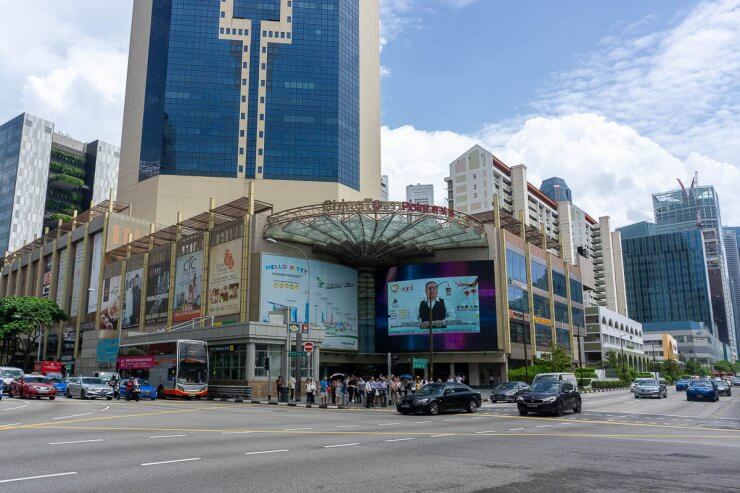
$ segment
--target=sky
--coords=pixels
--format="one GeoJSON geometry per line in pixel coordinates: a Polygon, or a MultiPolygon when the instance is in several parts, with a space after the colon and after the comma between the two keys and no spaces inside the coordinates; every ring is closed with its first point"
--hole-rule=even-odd
{"type": "MultiPolygon", "coordinates": [[[[403,199],[407,183],[434,183],[438,204],[444,200],[444,177],[449,174],[449,163],[475,144],[484,146],[509,165],[526,164],[532,184],[554,175],[564,178],[573,189],[574,203],[594,216],[610,215],[617,226],[652,218],[651,193],[677,188],[677,177],[688,183],[698,170],[700,183],[716,185],[726,226],[740,223],[740,0],[691,1],[679,0],[622,0],[616,2],[525,0],[510,2],[491,0],[381,0],[382,123],[382,169],[390,178],[391,199],[403,199]]],[[[28,0],[5,4],[0,50],[0,122],[26,111],[56,122],[57,129],[83,140],[120,141],[132,1],[128,0],[28,0]]]]}

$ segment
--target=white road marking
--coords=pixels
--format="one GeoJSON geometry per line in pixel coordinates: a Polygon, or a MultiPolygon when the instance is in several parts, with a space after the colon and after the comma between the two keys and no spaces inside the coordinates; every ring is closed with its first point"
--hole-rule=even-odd
{"type": "Polygon", "coordinates": [[[18,409],[26,407],[30,404],[29,403],[25,401],[21,401],[25,404],[24,405],[12,407],[10,408],[2,409],[2,411],[6,411],[18,409]]]}
{"type": "Polygon", "coordinates": [[[377,425],[379,426],[388,426],[397,425],[400,423],[395,422],[393,423],[381,423],[377,425]]]}
{"type": "Polygon", "coordinates": [[[248,434],[255,433],[252,431],[235,431],[233,432],[222,432],[221,435],[244,434],[248,434]]]}
{"type": "Polygon", "coordinates": [[[187,435],[185,434],[178,434],[174,435],[162,435],[150,436],[147,438],[152,439],[168,438],[179,437],[187,437],[187,435]]]}
{"type": "Polygon", "coordinates": [[[426,420],[428,421],[416,421],[412,423],[414,424],[422,424],[431,423],[431,420],[426,420]]]}
{"type": "Polygon", "coordinates": [[[336,428],[346,428],[359,427],[359,425],[338,425],[340,426],[336,426],[336,428]]]}
{"type": "Polygon", "coordinates": [[[490,430],[486,431],[480,431],[474,433],[476,434],[488,434],[495,433],[498,431],[496,430],[490,430]]]}
{"type": "Polygon", "coordinates": [[[452,434],[439,434],[435,435],[431,435],[430,438],[444,437],[453,436],[452,434]]]}
{"type": "Polygon", "coordinates": [[[78,414],[52,418],[53,420],[57,420],[70,418],[84,416],[94,414],[94,412],[87,412],[89,413],[84,413],[78,414]]]}
{"type": "Polygon", "coordinates": [[[164,461],[145,463],[139,464],[142,466],[148,466],[165,464],[176,463],[184,462],[202,460],[199,458],[186,458],[188,459],[183,459],[164,461]]]}
{"type": "Polygon", "coordinates": [[[537,426],[535,427],[537,428],[549,427],[552,425],[539,425],[537,426]]]}
{"type": "Polygon", "coordinates": [[[43,475],[27,477],[17,478],[4,480],[0,480],[0,483],[6,483],[22,481],[36,479],[40,479],[47,478],[64,476],[75,475],[78,473],[76,472],[66,472],[64,473],[59,473],[43,475]]]}
{"type": "Polygon", "coordinates": [[[103,440],[101,439],[90,439],[88,440],[67,441],[61,442],[53,442],[48,444],[51,445],[56,445],[69,444],[86,443],[99,442],[103,442],[103,440]]]}
{"type": "Polygon", "coordinates": [[[100,411],[101,412],[103,412],[108,410],[109,408],[110,410],[110,406],[107,406],[100,411]]]}
{"type": "Polygon", "coordinates": [[[384,441],[386,442],[396,442],[413,440],[415,438],[400,438],[398,439],[388,439],[384,441]]]}
{"type": "Polygon", "coordinates": [[[246,455],[254,455],[267,454],[284,452],[288,452],[290,450],[286,449],[279,449],[275,450],[262,451],[254,452],[248,452],[244,454],[246,455]]]}
{"type": "Polygon", "coordinates": [[[513,428],[509,429],[509,431],[517,431],[524,430],[524,428],[513,428]]]}
{"type": "Polygon", "coordinates": [[[485,419],[485,417],[483,416],[479,416],[475,417],[469,418],[471,420],[481,419],[485,419]]]}
{"type": "Polygon", "coordinates": [[[302,428],[287,428],[282,430],[285,431],[298,431],[307,430],[311,430],[314,428],[310,427],[304,427],[302,428]]]}
{"type": "Polygon", "coordinates": [[[448,419],[442,420],[445,422],[461,421],[461,419],[460,418],[456,418],[454,419],[448,419]]]}
{"type": "Polygon", "coordinates": [[[322,447],[324,448],[332,448],[343,447],[354,446],[359,445],[359,442],[353,442],[355,443],[351,443],[332,445],[328,445],[322,447]]]}

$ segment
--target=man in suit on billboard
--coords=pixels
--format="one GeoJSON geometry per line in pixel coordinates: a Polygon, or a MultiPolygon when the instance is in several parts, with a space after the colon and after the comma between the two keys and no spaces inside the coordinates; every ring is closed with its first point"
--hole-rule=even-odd
{"type": "Polygon", "coordinates": [[[433,327],[444,327],[443,321],[447,318],[447,311],[445,305],[444,300],[438,297],[438,285],[435,281],[430,281],[425,284],[425,299],[421,301],[419,308],[419,318],[422,322],[422,326],[426,325],[428,327],[431,318],[433,327]]]}

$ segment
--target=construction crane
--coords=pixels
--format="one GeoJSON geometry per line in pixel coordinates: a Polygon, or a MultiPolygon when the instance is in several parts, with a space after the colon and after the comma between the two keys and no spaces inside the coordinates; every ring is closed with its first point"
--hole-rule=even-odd
{"type": "Polygon", "coordinates": [[[704,224],[701,214],[701,207],[696,199],[694,194],[695,188],[698,184],[698,171],[695,171],[695,173],[689,188],[688,191],[682,182],[680,178],[676,178],[682,190],[684,196],[684,200],[687,205],[691,205],[690,202],[691,197],[694,196],[695,200],[696,214],[696,225],[699,229],[703,228],[704,224]]]}

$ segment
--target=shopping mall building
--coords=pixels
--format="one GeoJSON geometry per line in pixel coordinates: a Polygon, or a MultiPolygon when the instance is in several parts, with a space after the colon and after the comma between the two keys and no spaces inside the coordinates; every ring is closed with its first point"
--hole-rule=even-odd
{"type": "Polygon", "coordinates": [[[127,205],[107,200],[6,257],[0,280],[0,296],[24,295],[54,298],[70,319],[44,332],[41,343],[42,359],[71,362],[77,375],[114,367],[117,359],[104,349],[121,334],[121,344],[182,339],[204,340],[209,343],[211,383],[250,383],[258,396],[266,386],[265,358],[270,357],[271,375],[285,375],[297,356],[316,378],[334,372],[373,374],[401,373],[432,374],[436,377],[462,373],[472,385],[505,378],[508,369],[549,350],[553,342],[568,349],[578,359],[577,339],[584,324],[583,287],[580,268],[560,260],[558,242],[499,208],[473,216],[436,206],[367,200],[355,202],[331,201],[274,213],[270,204],[244,197],[185,219],[179,216],[177,224],[162,228],[131,216],[127,205]],[[316,343],[310,358],[290,353],[303,348],[294,339],[316,343]]]}

